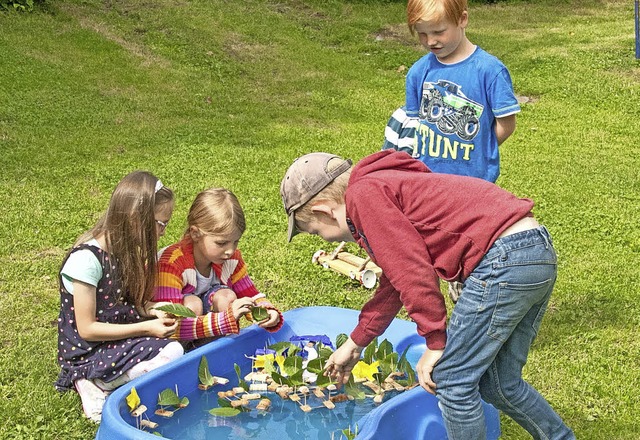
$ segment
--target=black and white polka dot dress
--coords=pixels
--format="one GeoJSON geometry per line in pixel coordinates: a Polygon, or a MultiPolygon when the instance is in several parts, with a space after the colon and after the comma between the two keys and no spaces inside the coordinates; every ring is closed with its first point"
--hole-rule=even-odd
{"type": "MultiPolygon", "coordinates": [[[[65,288],[59,275],[61,305],[58,321],[58,362],[61,367],[61,371],[55,385],[61,391],[73,388],[73,382],[79,379],[100,379],[108,383],[115,379],[138,363],[154,358],[171,340],[165,338],[147,337],[136,337],[116,341],[88,342],[81,338],[76,327],[73,297],[65,288]]],[[[84,249],[90,250],[101,263],[103,274],[96,291],[96,317],[98,321],[119,324],[134,323],[142,320],[133,304],[122,301],[122,293],[114,262],[106,252],[95,246],[84,244],[74,249],[71,253],[84,249]]]]}

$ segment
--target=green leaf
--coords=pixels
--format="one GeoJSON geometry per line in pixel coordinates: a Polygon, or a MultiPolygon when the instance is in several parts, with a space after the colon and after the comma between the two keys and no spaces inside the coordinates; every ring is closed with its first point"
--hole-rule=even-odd
{"type": "Polygon", "coordinates": [[[386,339],[380,343],[380,344],[375,355],[377,360],[382,360],[386,358],[389,354],[393,353],[393,345],[386,339]]]}
{"type": "Polygon", "coordinates": [[[289,376],[290,383],[294,386],[300,386],[305,385],[305,383],[303,379],[303,370],[301,369],[296,372],[296,373],[289,376]]]}
{"type": "Polygon", "coordinates": [[[292,382],[290,381],[288,377],[283,376],[280,374],[274,372],[273,374],[272,372],[272,379],[277,383],[281,385],[285,385],[294,386],[292,382]]]}
{"type": "Polygon", "coordinates": [[[267,309],[262,307],[254,306],[255,307],[251,307],[251,314],[254,322],[260,322],[265,320],[268,319],[269,315],[267,309]]]}
{"type": "Polygon", "coordinates": [[[317,374],[319,374],[323,372],[325,363],[321,358],[317,358],[308,362],[307,367],[306,369],[310,372],[317,374]]]}
{"type": "Polygon", "coordinates": [[[408,360],[403,356],[399,362],[398,367],[401,372],[404,373],[407,379],[407,385],[413,385],[417,380],[417,376],[414,370],[408,360]]]}
{"type": "Polygon", "coordinates": [[[241,411],[235,408],[225,407],[221,407],[223,408],[214,408],[210,410],[209,411],[210,414],[215,416],[226,417],[231,417],[236,416],[241,413],[241,411]]]}
{"type": "Polygon", "coordinates": [[[318,352],[319,358],[323,360],[323,363],[327,363],[326,362],[333,352],[333,350],[327,347],[323,347],[318,350],[318,352]]]}
{"type": "Polygon", "coordinates": [[[354,399],[361,400],[366,398],[364,391],[360,387],[356,385],[353,379],[353,376],[350,376],[349,380],[344,386],[345,394],[353,397],[354,399]]]}
{"type": "Polygon", "coordinates": [[[206,386],[210,386],[214,385],[215,381],[209,370],[208,366],[208,362],[205,356],[202,356],[199,366],[198,375],[201,384],[206,386]]]}
{"type": "Polygon", "coordinates": [[[316,380],[316,385],[319,387],[326,387],[331,384],[336,382],[331,380],[331,378],[322,374],[318,374],[318,376],[316,380]]]}
{"type": "Polygon", "coordinates": [[[337,335],[336,340],[336,347],[338,348],[344,344],[348,339],[349,337],[345,333],[341,333],[337,335]]]}
{"type": "Polygon", "coordinates": [[[153,307],[157,310],[163,311],[177,317],[184,317],[195,318],[196,314],[190,309],[181,304],[174,303],[153,307]]]}
{"type": "Polygon", "coordinates": [[[177,407],[180,405],[181,401],[177,394],[173,390],[168,388],[164,390],[159,394],[158,403],[159,406],[172,406],[177,407]]]}
{"type": "Polygon", "coordinates": [[[288,375],[286,376],[291,376],[298,372],[302,370],[302,363],[303,361],[301,357],[297,356],[290,356],[284,359],[284,363],[285,371],[281,373],[288,375]]]}
{"type": "Polygon", "coordinates": [[[383,360],[379,360],[380,374],[381,378],[386,378],[392,373],[397,371],[398,367],[398,354],[394,352],[387,355],[383,360]]]}
{"type": "Polygon", "coordinates": [[[275,350],[277,355],[283,355],[286,350],[287,352],[287,356],[292,356],[299,352],[300,348],[297,345],[287,341],[275,343],[267,347],[270,349],[275,350]]]}
{"type": "Polygon", "coordinates": [[[375,354],[377,350],[378,339],[376,338],[365,348],[364,352],[363,357],[364,362],[371,364],[374,360],[375,354]]]}

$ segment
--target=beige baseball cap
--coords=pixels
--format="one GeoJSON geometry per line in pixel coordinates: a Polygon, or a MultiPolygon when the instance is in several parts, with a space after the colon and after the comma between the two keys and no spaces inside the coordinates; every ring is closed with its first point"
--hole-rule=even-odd
{"type": "Polygon", "coordinates": [[[281,183],[280,192],[285,210],[288,216],[288,243],[298,232],[295,226],[295,211],[315,196],[336,178],[350,169],[352,162],[348,159],[343,159],[336,155],[319,152],[307,154],[296,159],[288,169],[281,183]],[[341,159],[340,164],[329,172],[328,165],[331,159],[341,159]]]}

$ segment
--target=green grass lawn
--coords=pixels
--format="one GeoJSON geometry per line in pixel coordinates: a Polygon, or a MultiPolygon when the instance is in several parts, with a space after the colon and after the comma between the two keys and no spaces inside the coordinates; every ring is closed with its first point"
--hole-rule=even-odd
{"type": "MultiPolygon", "coordinates": [[[[59,394],[52,388],[58,371],[56,362],[57,272],[64,253],[79,234],[93,225],[119,179],[134,169],[151,170],[178,194],[176,210],[161,247],[181,237],[188,207],[197,192],[209,186],[226,186],[236,193],[244,207],[249,227],[240,244],[255,282],[281,309],[324,304],[358,309],[372,293],[310,262],[316,249],[333,247],[314,237],[301,237],[286,246],[286,220],[277,189],[284,171],[295,157],[316,150],[333,152],[356,160],[381,148],[385,123],[392,111],[404,101],[404,71],[424,53],[405,28],[404,1],[312,0],[176,0],[50,0],[46,8],[29,14],[0,12],[0,314],[3,318],[0,345],[0,439],[92,439],[97,428],[81,416],[80,400],[75,393],[59,394]]],[[[503,60],[510,69],[517,94],[529,99],[518,116],[518,130],[502,147],[501,186],[536,201],[535,215],[551,230],[559,253],[560,269],[555,294],[524,373],[574,429],[579,439],[639,439],[638,417],[640,405],[640,229],[637,224],[640,211],[640,64],[634,57],[633,1],[532,0],[470,5],[469,39],[503,60]]],[[[529,436],[511,420],[503,418],[503,439],[525,439],[529,436]]]]}

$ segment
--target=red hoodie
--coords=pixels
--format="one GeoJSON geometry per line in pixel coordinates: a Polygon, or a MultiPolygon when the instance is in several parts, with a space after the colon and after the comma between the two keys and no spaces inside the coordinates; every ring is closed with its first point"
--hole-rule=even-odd
{"type": "Polygon", "coordinates": [[[416,322],[419,334],[426,338],[429,349],[443,349],[446,343],[446,307],[438,279],[462,281],[467,278],[502,232],[517,221],[531,214],[533,203],[530,199],[521,199],[492,183],[476,178],[431,172],[423,163],[402,152],[386,150],[371,155],[360,161],[352,171],[345,197],[347,216],[355,239],[384,271],[375,295],[364,305],[359,317],[359,323],[350,336],[358,346],[366,346],[376,337],[381,335],[399,311],[404,306],[412,320],[416,322]]]}

